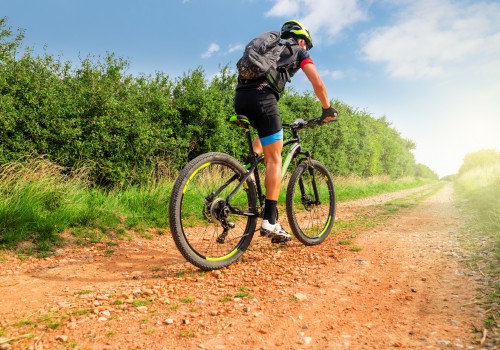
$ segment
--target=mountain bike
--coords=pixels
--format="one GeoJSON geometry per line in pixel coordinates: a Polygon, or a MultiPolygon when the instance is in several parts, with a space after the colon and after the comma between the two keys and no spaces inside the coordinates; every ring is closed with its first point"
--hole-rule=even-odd
{"type": "MultiPolygon", "coordinates": [[[[169,205],[169,216],[171,233],[177,247],[186,260],[202,270],[214,270],[228,266],[238,260],[249,246],[256,229],[258,218],[263,217],[265,198],[262,188],[258,165],[264,161],[264,155],[257,155],[253,150],[249,119],[241,115],[229,117],[230,122],[244,129],[248,144],[249,152],[245,165],[228,154],[216,152],[205,153],[193,159],[183,168],[174,184],[169,205]]],[[[289,124],[283,124],[283,128],[290,131],[292,137],[284,142],[284,148],[291,146],[283,163],[282,178],[292,164],[294,168],[288,181],[286,193],[286,212],[289,225],[295,238],[305,245],[316,245],[322,243],[331,232],[335,217],[336,201],[334,184],[331,174],[323,164],[312,158],[312,152],[303,150],[298,131],[325,123],[319,117],[308,120],[298,119],[289,124]]]]}

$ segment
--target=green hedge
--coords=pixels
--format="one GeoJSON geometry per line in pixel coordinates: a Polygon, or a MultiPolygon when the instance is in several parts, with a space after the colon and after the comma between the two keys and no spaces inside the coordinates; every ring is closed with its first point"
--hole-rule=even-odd
{"type": "MultiPolygon", "coordinates": [[[[93,184],[111,186],[141,183],[166,174],[175,175],[188,160],[206,151],[224,151],[242,159],[245,153],[245,145],[242,132],[226,122],[227,117],[234,113],[232,103],[236,81],[234,71],[224,66],[216,77],[207,79],[201,66],[175,79],[159,72],[152,76],[127,74],[128,62],[111,54],[97,58],[91,57],[84,59],[77,65],[49,55],[36,55],[28,48],[20,55],[23,32],[14,33],[6,26],[6,18],[0,20],[0,164],[15,161],[27,155],[43,155],[49,160],[69,169],[84,167],[88,169],[93,184]]],[[[385,174],[393,177],[414,176],[418,168],[411,150],[415,147],[414,143],[403,138],[384,118],[376,118],[336,100],[334,104],[340,113],[340,121],[310,132],[304,140],[315,152],[315,156],[324,162],[337,175],[355,174],[365,176],[385,174]]],[[[288,89],[280,101],[280,109],[285,123],[299,117],[306,119],[317,116],[322,109],[311,93],[300,94],[288,89]]]]}

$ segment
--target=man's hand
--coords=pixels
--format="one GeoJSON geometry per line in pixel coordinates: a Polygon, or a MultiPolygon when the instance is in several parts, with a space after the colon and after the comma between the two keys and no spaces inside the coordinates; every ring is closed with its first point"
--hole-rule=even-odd
{"type": "Polygon", "coordinates": [[[338,112],[332,107],[331,106],[327,108],[323,108],[322,115],[322,121],[325,123],[332,121],[337,120],[338,116],[338,112]]]}

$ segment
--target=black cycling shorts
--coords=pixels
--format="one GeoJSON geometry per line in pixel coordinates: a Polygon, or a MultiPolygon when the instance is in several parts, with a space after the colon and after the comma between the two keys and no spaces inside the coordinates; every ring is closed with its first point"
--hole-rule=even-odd
{"type": "Polygon", "coordinates": [[[282,134],[282,121],[278,111],[277,99],[274,93],[267,89],[257,90],[259,89],[242,89],[236,91],[234,102],[235,114],[244,115],[249,118],[252,124],[257,130],[259,137],[262,141],[270,140],[267,144],[282,138],[278,137],[282,134]]]}

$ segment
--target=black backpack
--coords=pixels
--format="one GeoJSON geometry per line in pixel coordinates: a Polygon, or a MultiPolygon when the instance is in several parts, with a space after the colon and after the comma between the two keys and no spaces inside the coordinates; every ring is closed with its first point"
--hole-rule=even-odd
{"type": "Polygon", "coordinates": [[[289,78],[286,67],[278,67],[277,62],[286,46],[290,51],[290,55],[294,53],[291,47],[294,43],[289,40],[281,39],[279,31],[272,31],[263,33],[251,41],[245,48],[243,55],[236,64],[240,79],[244,80],[265,79],[279,92],[283,90],[286,82],[289,81],[289,78]]]}

